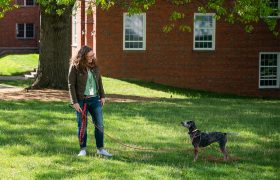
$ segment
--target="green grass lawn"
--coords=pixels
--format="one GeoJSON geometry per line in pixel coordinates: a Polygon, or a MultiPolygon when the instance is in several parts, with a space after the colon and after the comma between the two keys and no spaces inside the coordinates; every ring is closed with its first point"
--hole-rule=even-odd
{"type": "Polygon", "coordinates": [[[35,70],[33,69],[38,67],[38,59],[39,55],[37,54],[20,54],[16,55],[8,55],[4,57],[0,58],[0,76],[1,76],[20,75],[25,73],[26,72],[32,71],[35,70]]]}
{"type": "Polygon", "coordinates": [[[279,175],[280,147],[280,100],[265,100],[253,98],[243,98],[235,96],[224,96],[203,92],[178,89],[165,86],[137,81],[128,81],[104,78],[104,87],[107,94],[119,94],[123,95],[148,97],[154,101],[138,102],[108,102],[104,107],[104,126],[107,133],[127,144],[134,146],[162,150],[169,150],[165,152],[156,152],[138,151],[123,147],[105,135],[105,147],[115,156],[109,159],[103,158],[96,155],[92,124],[89,125],[88,150],[88,156],[81,158],[76,156],[79,150],[78,141],[76,134],[76,122],[75,115],[72,109],[68,107],[68,102],[13,101],[0,101],[0,177],[4,179],[148,179],[278,179],[279,175]],[[239,136],[229,136],[227,145],[230,157],[234,159],[227,162],[212,160],[212,157],[222,158],[222,154],[218,150],[218,143],[200,150],[198,162],[193,163],[193,149],[185,128],[180,126],[180,122],[188,119],[194,119],[199,129],[207,132],[216,131],[239,133],[239,136]]]}

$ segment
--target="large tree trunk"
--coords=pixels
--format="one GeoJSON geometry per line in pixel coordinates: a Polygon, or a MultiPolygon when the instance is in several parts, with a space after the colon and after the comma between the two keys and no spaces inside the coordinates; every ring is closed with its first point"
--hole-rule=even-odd
{"type": "Polygon", "coordinates": [[[68,6],[63,14],[59,16],[58,14],[46,14],[42,9],[41,18],[40,45],[40,51],[39,60],[38,73],[37,77],[31,87],[33,89],[47,88],[62,89],[67,89],[67,77],[69,65],[69,60],[71,53],[71,20],[72,6],[68,6]]]}

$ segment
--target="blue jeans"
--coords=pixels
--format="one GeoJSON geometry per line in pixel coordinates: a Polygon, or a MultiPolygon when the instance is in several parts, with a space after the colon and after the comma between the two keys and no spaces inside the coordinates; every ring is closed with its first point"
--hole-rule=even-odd
{"type": "MultiPolygon", "coordinates": [[[[96,147],[99,148],[103,148],[104,144],[104,132],[103,121],[102,108],[101,104],[100,99],[97,95],[96,97],[92,97],[79,102],[80,107],[83,109],[84,105],[84,103],[87,103],[87,106],[86,115],[88,120],[88,116],[87,116],[88,112],[90,113],[92,117],[92,121],[98,128],[95,127],[94,133],[95,135],[96,143],[96,147]]],[[[82,113],[78,112],[76,112],[78,125],[78,140],[82,123],[82,113]]],[[[86,125],[85,132],[83,139],[83,143],[81,145],[80,143],[80,148],[84,148],[86,147],[87,139],[87,129],[88,121],[87,121],[86,125]]]]}

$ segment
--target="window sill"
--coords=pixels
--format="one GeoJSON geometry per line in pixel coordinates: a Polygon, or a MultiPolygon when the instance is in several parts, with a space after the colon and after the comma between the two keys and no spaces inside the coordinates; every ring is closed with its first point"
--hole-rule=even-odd
{"type": "Polygon", "coordinates": [[[22,37],[23,38],[19,37],[16,37],[17,40],[32,40],[36,38],[34,37],[32,37],[28,38],[30,37],[26,38],[22,37]]]}
{"type": "Polygon", "coordinates": [[[215,52],[215,49],[193,49],[194,52],[215,52]]]}
{"type": "Polygon", "coordinates": [[[123,49],[123,52],[146,52],[146,49],[137,50],[135,49],[132,50],[128,49],[123,49]]]}
{"type": "Polygon", "coordinates": [[[259,90],[280,90],[280,87],[259,87],[259,90]]]}
{"type": "Polygon", "coordinates": [[[22,8],[29,7],[34,7],[38,5],[33,4],[35,5],[17,5],[20,7],[24,7],[22,8]]]}
{"type": "Polygon", "coordinates": [[[264,17],[266,16],[261,16],[261,18],[266,19],[264,18],[271,19],[280,19],[280,16],[270,16],[264,17]]]}

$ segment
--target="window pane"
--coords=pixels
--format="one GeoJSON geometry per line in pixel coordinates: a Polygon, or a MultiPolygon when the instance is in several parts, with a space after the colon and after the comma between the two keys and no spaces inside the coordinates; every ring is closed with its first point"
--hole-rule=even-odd
{"type": "Polygon", "coordinates": [[[34,0],[26,0],[26,4],[27,6],[31,6],[34,5],[34,0]]]}
{"type": "MultiPolygon", "coordinates": [[[[261,62],[261,66],[264,66],[265,64],[265,62],[262,58],[261,62]]],[[[263,56],[262,55],[262,57],[263,57],[263,56]]]]}
{"type": "Polygon", "coordinates": [[[26,37],[34,37],[34,25],[32,24],[26,24],[26,37]]]}
{"type": "Polygon", "coordinates": [[[268,80],[264,81],[264,86],[267,86],[268,85],[268,81],[266,81],[268,80]]]}
{"type": "Polygon", "coordinates": [[[131,19],[127,14],[125,17],[125,27],[130,27],[132,23],[131,24],[131,19]]]}
{"type": "Polygon", "coordinates": [[[275,8],[273,9],[278,8],[278,1],[280,0],[270,0],[270,7],[275,8]]]}
{"type": "Polygon", "coordinates": [[[204,48],[209,48],[207,47],[208,43],[208,42],[204,42],[203,45],[204,48]]]}
{"type": "Polygon", "coordinates": [[[20,5],[22,5],[23,7],[24,3],[24,0],[17,0],[17,4],[20,5]]]}
{"type": "Polygon", "coordinates": [[[132,34],[132,40],[136,41],[140,41],[140,38],[143,39],[143,37],[138,35],[139,34],[134,34],[136,33],[132,34]]]}
{"type": "Polygon", "coordinates": [[[134,48],[138,48],[138,42],[134,42],[133,45],[134,48]]]}
{"type": "Polygon", "coordinates": [[[212,35],[208,35],[208,36],[207,40],[212,41],[212,35]]]}
{"type": "Polygon", "coordinates": [[[24,37],[24,24],[17,24],[17,37],[24,37]]]}
{"type": "Polygon", "coordinates": [[[129,48],[129,43],[127,41],[125,44],[125,48],[129,48]]]}
{"type": "Polygon", "coordinates": [[[129,29],[125,29],[125,35],[128,35],[129,33],[129,29]]]}
{"type": "Polygon", "coordinates": [[[26,31],[26,37],[34,37],[34,32],[32,31],[26,31]]]}
{"type": "Polygon", "coordinates": [[[127,35],[125,35],[125,41],[128,41],[129,40],[129,36],[127,35]]]}
{"type": "Polygon", "coordinates": [[[200,48],[201,47],[200,44],[202,43],[198,42],[195,42],[195,48],[200,48]]]}
{"type": "Polygon", "coordinates": [[[203,15],[205,16],[196,15],[195,20],[196,27],[203,28],[212,28],[213,26],[213,17],[210,15],[203,15]]]}
{"type": "Polygon", "coordinates": [[[198,29],[195,29],[195,40],[200,40],[199,31],[198,29]]]}

